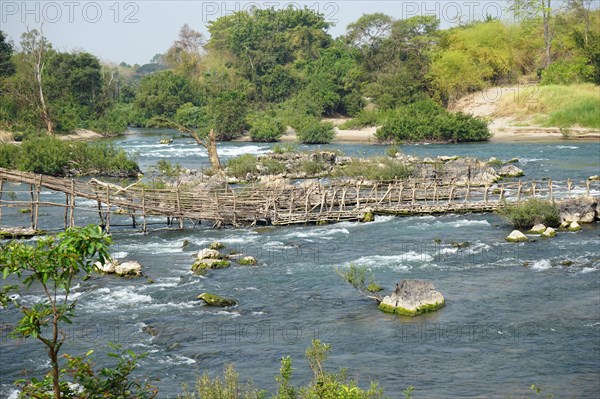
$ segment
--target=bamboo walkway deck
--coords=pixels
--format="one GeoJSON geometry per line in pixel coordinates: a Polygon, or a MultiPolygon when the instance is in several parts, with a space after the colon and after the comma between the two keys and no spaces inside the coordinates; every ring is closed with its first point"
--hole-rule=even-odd
{"type": "Polygon", "coordinates": [[[193,222],[207,221],[218,227],[227,225],[238,226],[262,224],[285,225],[363,220],[366,215],[380,214],[397,215],[408,215],[494,211],[508,202],[517,202],[532,197],[553,199],[570,196],[574,193],[587,193],[600,188],[600,181],[575,182],[571,181],[524,181],[500,183],[486,186],[462,186],[417,180],[410,180],[387,183],[369,182],[333,182],[329,184],[316,183],[307,187],[297,186],[286,186],[270,188],[256,184],[236,186],[226,186],[204,191],[187,191],[179,189],[151,189],[135,187],[124,188],[92,180],[88,182],[67,178],[59,178],[43,175],[9,170],[0,168],[0,227],[2,223],[2,208],[21,207],[29,210],[32,230],[37,230],[40,215],[39,210],[43,207],[58,207],[64,209],[64,228],[75,226],[75,210],[80,209],[93,210],[89,205],[85,206],[78,204],[78,199],[87,199],[95,202],[100,224],[110,231],[112,215],[131,216],[133,228],[139,226],[145,232],[148,226],[147,219],[154,216],[166,217],[168,225],[177,220],[179,228],[183,228],[186,220],[193,222]],[[5,182],[29,185],[28,200],[6,199],[5,182]],[[66,195],[64,204],[43,199],[42,189],[66,195]],[[135,218],[142,218],[138,224],[135,218]]]}

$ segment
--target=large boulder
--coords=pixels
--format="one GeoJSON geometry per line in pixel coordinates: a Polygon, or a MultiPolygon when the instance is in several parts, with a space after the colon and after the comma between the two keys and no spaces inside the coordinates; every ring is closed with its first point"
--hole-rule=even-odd
{"type": "Polygon", "coordinates": [[[237,305],[237,301],[233,299],[225,298],[221,297],[217,295],[207,293],[203,293],[198,296],[198,300],[199,299],[203,301],[210,306],[221,307],[226,307],[233,306],[237,305]]]}
{"type": "Polygon", "coordinates": [[[423,313],[437,310],[445,305],[445,300],[442,294],[434,289],[435,288],[430,281],[420,280],[404,280],[397,284],[395,290],[389,295],[385,297],[379,305],[379,309],[385,312],[409,316],[416,316],[423,313]]]}
{"type": "Polygon", "coordinates": [[[510,235],[505,238],[506,241],[511,242],[523,242],[528,241],[528,240],[527,236],[518,230],[515,230],[509,234],[510,235]]]}
{"type": "Polygon", "coordinates": [[[94,265],[97,271],[104,274],[116,274],[120,276],[133,277],[142,276],[142,267],[140,263],[136,261],[119,262],[113,259],[107,259],[105,263],[96,262],[94,265]]]}
{"type": "Polygon", "coordinates": [[[599,211],[600,207],[598,205],[600,201],[598,198],[587,196],[583,196],[571,199],[561,202],[559,206],[559,213],[561,221],[564,222],[593,223],[595,220],[600,218],[599,211]]]}

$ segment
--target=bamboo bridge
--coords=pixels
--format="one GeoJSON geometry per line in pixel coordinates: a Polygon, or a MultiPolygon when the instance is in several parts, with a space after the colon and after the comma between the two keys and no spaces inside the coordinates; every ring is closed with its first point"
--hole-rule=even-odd
{"type": "Polygon", "coordinates": [[[413,215],[494,211],[508,203],[521,201],[533,197],[553,200],[591,192],[600,189],[600,181],[518,181],[490,184],[483,186],[460,185],[414,179],[393,182],[349,181],[314,182],[308,185],[284,185],[268,187],[259,184],[227,185],[200,191],[192,191],[174,188],[164,189],[152,189],[134,186],[124,187],[92,180],[88,181],[0,169],[0,226],[2,226],[2,211],[12,208],[20,208],[22,213],[29,213],[30,231],[37,231],[40,223],[40,208],[63,208],[64,228],[75,226],[75,212],[81,210],[97,213],[100,224],[109,232],[111,228],[111,218],[127,216],[132,220],[126,224],[147,233],[150,217],[167,217],[167,226],[175,223],[182,230],[186,221],[196,224],[202,221],[212,223],[213,227],[258,225],[326,224],[331,222],[367,220],[374,215],[413,215]],[[19,191],[7,190],[7,183],[25,185],[27,189],[19,191]],[[64,195],[64,202],[58,202],[56,194],[64,195]]]}

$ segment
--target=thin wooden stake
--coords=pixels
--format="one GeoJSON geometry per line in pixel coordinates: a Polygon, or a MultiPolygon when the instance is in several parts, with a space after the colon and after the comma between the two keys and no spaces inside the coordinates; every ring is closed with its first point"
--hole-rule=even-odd
{"type": "Polygon", "coordinates": [[[142,231],[145,233],[147,233],[147,216],[146,212],[145,195],[145,190],[146,189],[142,188],[142,206],[143,222],[142,231]]]}

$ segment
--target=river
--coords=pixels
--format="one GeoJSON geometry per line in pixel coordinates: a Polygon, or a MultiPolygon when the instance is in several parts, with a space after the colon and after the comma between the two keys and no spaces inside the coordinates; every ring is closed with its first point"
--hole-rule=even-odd
{"type": "MultiPolygon", "coordinates": [[[[227,363],[234,363],[241,376],[274,393],[281,356],[292,355],[297,385],[308,383],[311,375],[303,354],[312,339],[318,338],[333,345],[327,369],[348,368],[348,375],[367,388],[370,380],[378,380],[389,398],[402,398],[401,389],[414,385],[414,398],[501,398],[529,396],[532,383],[558,398],[597,398],[600,393],[600,233],[599,225],[585,226],[580,233],[561,233],[555,238],[514,245],[503,241],[513,228],[498,216],[469,214],[415,217],[377,217],[374,223],[342,223],[325,226],[273,227],[213,230],[205,224],[182,231],[157,231],[146,236],[125,227],[113,230],[113,251],[116,257],[138,260],[155,283],[147,284],[145,279],[122,279],[110,276],[96,276],[76,286],[77,314],[63,351],[79,355],[94,347],[99,365],[105,364],[109,341],[149,354],[140,364],[140,374],[156,378],[160,398],[175,397],[183,383],[193,384],[195,376],[205,371],[216,376],[227,363]],[[445,309],[413,319],[380,313],[374,303],[364,299],[336,274],[336,268],[352,264],[369,266],[388,292],[399,279],[430,279],[447,300],[445,309]],[[230,250],[238,250],[258,258],[258,267],[234,266],[202,277],[190,274],[194,253],[218,239],[230,250]],[[240,305],[226,310],[206,307],[195,297],[205,291],[239,299],[240,305]],[[159,332],[155,337],[142,331],[148,325],[159,332]],[[471,245],[457,250],[450,242],[466,242],[471,245]],[[572,266],[561,266],[563,260],[573,261],[572,266]],[[182,249],[184,239],[191,243],[182,249]]],[[[517,156],[527,179],[584,179],[600,171],[600,142],[564,141],[543,143],[494,143],[401,146],[401,151],[416,156],[460,155],[507,160],[517,156]]],[[[185,138],[176,139],[170,146],[157,144],[167,131],[136,130],[113,141],[130,152],[136,152],[143,171],[163,158],[192,169],[204,166],[208,160],[205,151],[185,138]]],[[[50,365],[38,342],[14,340],[3,335],[0,344],[1,397],[9,397],[14,391],[9,383],[27,373],[40,373],[50,365]]],[[[245,153],[260,154],[271,152],[272,144],[230,143],[218,145],[222,160],[245,153]]],[[[321,147],[341,150],[347,155],[384,155],[386,146],[338,144],[321,147]]],[[[1,310],[2,323],[14,323],[20,314],[13,308],[1,310]]],[[[42,297],[34,289],[21,299],[30,304],[42,297]]],[[[25,224],[29,216],[14,214],[11,224],[25,224]]],[[[97,222],[94,214],[77,218],[77,224],[97,222]]],[[[62,216],[48,214],[46,219],[59,228],[62,216]]]]}

